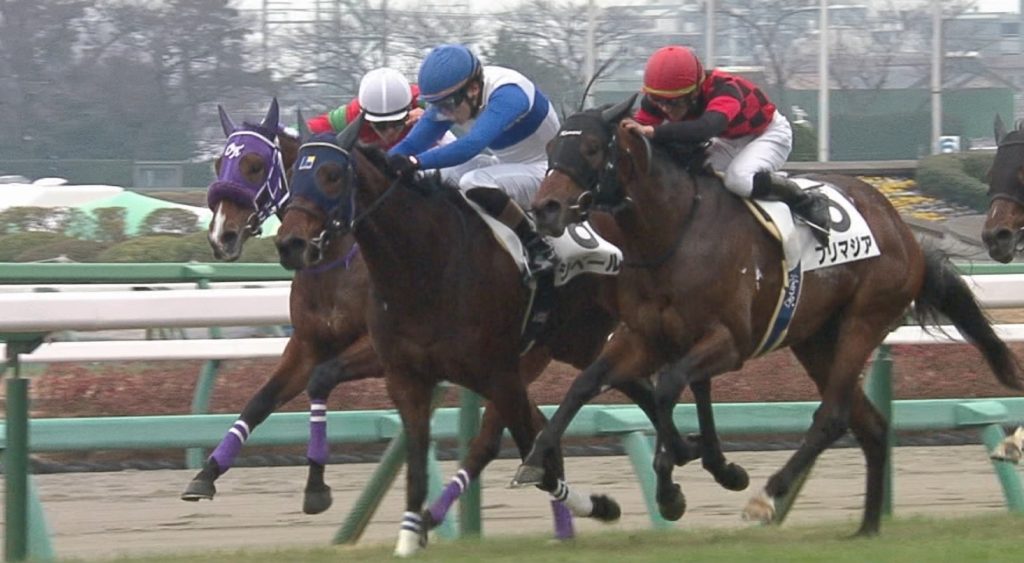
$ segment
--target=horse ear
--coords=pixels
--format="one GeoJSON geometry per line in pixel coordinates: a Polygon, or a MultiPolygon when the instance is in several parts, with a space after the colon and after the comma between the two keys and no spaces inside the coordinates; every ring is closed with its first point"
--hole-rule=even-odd
{"type": "Polygon", "coordinates": [[[279,111],[279,106],[277,98],[274,97],[268,110],[267,114],[259,126],[267,131],[277,132],[280,128],[279,111]]]}
{"type": "Polygon", "coordinates": [[[297,128],[299,133],[299,138],[300,144],[305,143],[312,135],[309,129],[306,121],[301,111],[301,109],[297,109],[297,120],[298,124],[297,128]]]}
{"type": "Polygon", "coordinates": [[[627,99],[614,106],[604,110],[601,115],[603,120],[610,123],[620,121],[625,118],[627,113],[631,111],[639,93],[635,93],[627,99]]]}
{"type": "Polygon", "coordinates": [[[995,118],[994,125],[994,133],[996,144],[998,145],[1006,135],[1006,131],[1005,126],[999,114],[997,114],[995,118]]]}
{"type": "Polygon", "coordinates": [[[653,160],[653,150],[649,139],[643,135],[635,134],[621,134],[616,138],[620,148],[629,158],[632,162],[635,169],[634,173],[649,175],[651,171],[651,164],[653,160]]]}
{"type": "Polygon", "coordinates": [[[237,130],[237,128],[223,107],[223,106],[218,104],[218,110],[221,124],[225,135],[229,136],[237,130]]]}
{"type": "Polygon", "coordinates": [[[364,122],[364,115],[361,111],[360,114],[339,133],[336,137],[336,142],[339,147],[350,151],[358,139],[359,133],[364,122]]]}

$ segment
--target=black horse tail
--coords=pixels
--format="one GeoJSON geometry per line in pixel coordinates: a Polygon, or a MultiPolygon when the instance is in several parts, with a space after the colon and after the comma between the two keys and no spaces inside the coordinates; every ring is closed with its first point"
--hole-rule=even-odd
{"type": "Polygon", "coordinates": [[[1019,361],[994,331],[991,322],[982,310],[965,281],[943,254],[936,250],[929,250],[925,256],[925,274],[923,285],[914,305],[914,315],[921,326],[940,324],[942,316],[946,316],[965,338],[980,351],[999,381],[1007,387],[1018,390],[1024,390],[1020,376],[1022,369],[1019,361]]]}

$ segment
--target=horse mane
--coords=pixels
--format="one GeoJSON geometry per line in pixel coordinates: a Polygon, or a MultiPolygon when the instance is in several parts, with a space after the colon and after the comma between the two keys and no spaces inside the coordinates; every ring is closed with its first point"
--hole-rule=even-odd
{"type": "MultiPolygon", "coordinates": [[[[462,200],[458,187],[454,181],[444,181],[439,173],[427,173],[423,174],[416,174],[406,179],[408,187],[417,192],[427,197],[437,195],[451,200],[455,199],[462,200]]],[[[376,168],[386,174],[387,166],[387,153],[382,149],[373,145],[357,143],[354,148],[376,168]]]]}
{"type": "Polygon", "coordinates": [[[709,175],[715,175],[708,161],[710,142],[694,142],[692,143],[680,143],[652,144],[656,154],[661,151],[669,161],[685,169],[687,173],[694,176],[709,175]]]}
{"type": "Polygon", "coordinates": [[[258,124],[247,121],[243,121],[240,130],[253,131],[269,139],[274,139],[279,133],[284,134],[284,128],[280,128],[276,131],[271,130],[258,124]]]}

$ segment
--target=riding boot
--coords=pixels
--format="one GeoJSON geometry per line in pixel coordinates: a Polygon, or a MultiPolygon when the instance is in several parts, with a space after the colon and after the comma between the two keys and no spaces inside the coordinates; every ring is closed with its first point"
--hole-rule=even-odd
{"type": "Polygon", "coordinates": [[[533,224],[518,204],[514,201],[504,192],[497,188],[471,188],[466,193],[467,197],[479,205],[491,215],[514,231],[522,243],[528,254],[528,268],[531,276],[538,276],[554,270],[555,265],[555,254],[554,249],[548,241],[537,232],[533,224]]]}
{"type": "Polygon", "coordinates": [[[763,171],[754,175],[752,198],[781,201],[787,204],[793,212],[809,226],[816,240],[824,247],[828,244],[831,221],[829,204],[826,197],[816,191],[803,189],[795,182],[787,178],[769,172],[763,171]]]}

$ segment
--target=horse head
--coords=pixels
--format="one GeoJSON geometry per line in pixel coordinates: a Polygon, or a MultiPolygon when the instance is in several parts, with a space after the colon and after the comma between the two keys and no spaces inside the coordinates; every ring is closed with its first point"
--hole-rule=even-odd
{"type": "Polygon", "coordinates": [[[220,155],[215,161],[216,179],[208,188],[208,204],[214,214],[209,227],[208,239],[216,258],[229,261],[237,260],[248,237],[259,233],[261,225],[269,216],[278,212],[288,198],[286,172],[294,160],[298,144],[295,138],[280,130],[278,101],[274,98],[263,120],[258,124],[245,122],[240,126],[235,125],[222,106],[218,106],[221,124],[227,139],[220,155]]]}
{"type": "MultiPolygon", "coordinates": [[[[348,234],[352,217],[355,175],[351,153],[361,120],[357,119],[336,136],[330,132],[311,136],[304,126],[300,126],[301,142],[291,172],[291,187],[290,200],[282,215],[282,222],[275,239],[281,264],[287,269],[298,270],[319,266],[329,252],[329,243],[348,234]]],[[[300,113],[299,122],[304,123],[300,113]]]]}
{"type": "Polygon", "coordinates": [[[1001,118],[997,115],[994,126],[995,138],[997,142],[997,151],[988,175],[990,205],[982,233],[982,238],[992,259],[1005,263],[1011,262],[1017,249],[1024,246],[1024,121],[1018,122],[1015,130],[1007,132],[1001,118]]]}
{"type": "Polygon", "coordinates": [[[538,229],[545,234],[559,236],[568,224],[585,220],[591,207],[614,211],[629,205],[629,200],[623,188],[623,180],[648,167],[651,159],[650,146],[646,139],[630,133],[621,126],[621,122],[628,116],[636,99],[635,95],[618,104],[579,112],[568,117],[547,147],[549,170],[532,202],[532,211],[536,219],[538,229]]]}

